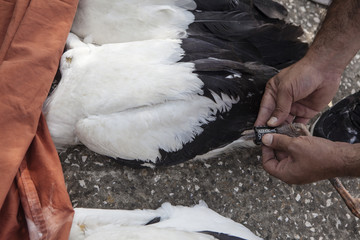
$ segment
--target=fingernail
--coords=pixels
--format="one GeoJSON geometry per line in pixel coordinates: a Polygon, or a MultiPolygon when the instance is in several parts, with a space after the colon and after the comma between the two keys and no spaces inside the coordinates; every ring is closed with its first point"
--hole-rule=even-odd
{"type": "Polygon", "coordinates": [[[262,143],[267,146],[270,146],[272,144],[273,140],[273,135],[271,134],[267,134],[263,136],[262,139],[262,143]]]}
{"type": "Polygon", "coordinates": [[[267,124],[270,125],[275,125],[277,123],[278,119],[276,117],[272,117],[268,120],[267,124]]]}

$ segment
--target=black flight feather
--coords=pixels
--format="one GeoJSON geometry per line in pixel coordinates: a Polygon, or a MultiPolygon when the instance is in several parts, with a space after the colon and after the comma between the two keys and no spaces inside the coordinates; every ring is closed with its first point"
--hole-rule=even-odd
{"type": "Polygon", "coordinates": [[[234,236],[223,233],[221,233],[210,231],[203,231],[199,232],[205,234],[210,235],[219,240],[246,240],[246,239],[239,237],[234,236]]]}
{"type": "Polygon", "coordinates": [[[236,8],[239,3],[239,0],[199,0],[195,0],[196,5],[197,5],[196,9],[198,10],[213,11],[223,11],[232,10],[230,9],[236,8]]]}
{"type": "Polygon", "coordinates": [[[197,59],[201,59],[209,57],[224,59],[243,62],[252,61],[262,62],[263,57],[261,53],[257,47],[246,39],[236,42],[232,42],[220,39],[216,37],[212,36],[191,36],[188,38],[183,40],[182,46],[185,51],[185,55],[182,61],[192,61],[197,59]],[[209,51],[200,51],[204,48],[200,45],[204,45],[208,45],[209,51]]]}
{"type": "Polygon", "coordinates": [[[224,11],[239,10],[247,12],[252,12],[260,17],[262,16],[267,18],[278,19],[284,19],[287,15],[287,10],[280,4],[271,0],[195,0],[197,6],[197,10],[208,11],[224,11]]]}
{"type": "MultiPolygon", "coordinates": [[[[280,69],[287,66],[300,59],[307,51],[308,45],[302,42],[298,39],[303,33],[301,27],[295,26],[276,19],[269,19],[266,21],[259,19],[251,12],[234,11],[226,12],[195,12],[195,22],[188,27],[189,38],[200,40],[191,40],[194,48],[205,42],[216,46],[217,50],[208,56],[213,57],[238,61],[257,61],[280,69]]],[[[192,50],[185,54],[186,61],[193,60],[197,58],[201,58],[199,51],[191,56],[192,50]]],[[[183,44],[190,46],[185,39],[183,44]]]]}
{"type": "Polygon", "coordinates": [[[280,4],[276,2],[269,0],[252,0],[252,1],[254,5],[261,13],[270,18],[277,19],[284,19],[287,15],[287,10],[280,4]]]}

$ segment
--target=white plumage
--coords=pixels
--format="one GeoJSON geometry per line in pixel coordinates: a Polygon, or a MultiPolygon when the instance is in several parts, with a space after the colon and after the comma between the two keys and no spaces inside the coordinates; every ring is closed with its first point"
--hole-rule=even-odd
{"type": "Polygon", "coordinates": [[[115,43],[144,40],[153,39],[165,39],[169,38],[174,39],[188,36],[186,30],[188,26],[194,19],[194,15],[185,9],[195,9],[196,5],[194,1],[190,0],[176,1],[178,0],[105,0],[101,1],[85,0],[81,0],[78,9],[72,28],[72,32],[84,39],[84,42],[89,43],[103,44],[108,43],[115,43]]]}
{"type": "Polygon", "coordinates": [[[98,46],[82,43],[75,35],[70,34],[68,41],[69,50],[62,55],[61,64],[62,80],[54,93],[45,101],[44,110],[53,139],[57,147],[65,145],[83,143],[95,152],[113,157],[119,157],[125,159],[141,159],[155,162],[160,157],[159,148],[168,151],[176,151],[204,130],[200,126],[214,120],[217,112],[227,110],[240,99],[233,99],[225,95],[219,96],[213,92],[214,101],[201,95],[203,83],[193,72],[195,64],[179,62],[183,53],[179,40],[151,40],[98,46]]]}
{"type": "Polygon", "coordinates": [[[244,226],[220,215],[208,208],[204,201],[199,204],[192,207],[174,206],[168,203],[164,203],[161,207],[155,210],[118,210],[88,209],[76,208],[70,236],[69,240],[92,239],[140,239],[145,240],[150,239],[165,240],[194,240],[217,239],[210,235],[202,232],[227,235],[237,239],[241,238],[251,240],[257,240],[261,239],[244,226]],[[158,222],[147,225],[146,224],[157,218],[158,222]]]}
{"type": "Polygon", "coordinates": [[[200,126],[216,119],[215,115],[218,109],[216,104],[207,98],[198,96],[194,96],[184,100],[179,100],[166,102],[162,104],[138,108],[113,114],[92,116],[78,121],[75,132],[79,140],[95,152],[113,157],[119,157],[125,159],[147,159],[154,163],[160,158],[159,148],[170,153],[181,149],[183,145],[189,142],[204,130],[200,126]],[[107,133],[112,131],[112,135],[107,133]]]}

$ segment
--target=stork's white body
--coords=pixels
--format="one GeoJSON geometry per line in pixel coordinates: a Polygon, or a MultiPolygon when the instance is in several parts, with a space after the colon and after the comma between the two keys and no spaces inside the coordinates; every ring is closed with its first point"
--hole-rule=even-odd
{"type": "Polygon", "coordinates": [[[166,240],[204,240],[217,239],[212,236],[201,232],[209,232],[225,234],[230,236],[252,240],[257,240],[261,239],[244,226],[220,215],[208,208],[204,201],[199,204],[192,207],[174,206],[168,203],[164,203],[161,207],[155,210],[118,210],[88,209],[76,208],[70,236],[70,240],[93,239],[105,239],[109,240],[113,239],[166,240]],[[156,218],[160,221],[149,225],[145,225],[156,218]]]}
{"type": "Polygon", "coordinates": [[[95,152],[112,157],[129,164],[164,165],[182,162],[216,149],[223,149],[228,144],[241,142],[240,138],[243,130],[250,128],[255,120],[265,82],[278,71],[266,63],[282,66],[294,59],[294,50],[281,52],[271,46],[279,47],[279,40],[281,46],[294,47],[301,50],[305,47],[297,42],[298,29],[283,22],[272,19],[267,22],[264,12],[257,14],[258,9],[268,9],[269,4],[275,4],[271,9],[276,12],[279,6],[274,3],[268,2],[259,7],[260,1],[255,7],[239,1],[191,0],[81,0],[67,43],[67,48],[60,61],[61,80],[56,89],[45,102],[43,109],[53,141],[58,148],[82,143],[95,152]],[[195,10],[197,4],[216,10],[195,10]]]}

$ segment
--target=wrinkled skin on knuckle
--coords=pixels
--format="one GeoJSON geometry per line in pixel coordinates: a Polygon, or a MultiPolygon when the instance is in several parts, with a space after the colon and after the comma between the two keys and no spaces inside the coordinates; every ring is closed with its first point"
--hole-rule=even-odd
{"type": "Polygon", "coordinates": [[[275,82],[275,80],[273,80],[277,77],[276,76],[274,77],[267,82],[265,88],[265,92],[269,94],[275,99],[276,99],[276,95],[277,89],[275,82]]]}
{"type": "Polygon", "coordinates": [[[275,111],[277,111],[279,113],[283,113],[288,114],[288,112],[284,109],[281,107],[280,108],[277,104],[277,108],[276,106],[275,111]]]}
{"type": "Polygon", "coordinates": [[[303,145],[306,144],[306,146],[312,146],[314,142],[314,139],[312,137],[304,136],[300,136],[296,138],[297,140],[297,144],[301,146],[305,146],[303,145]]]}
{"type": "MultiPolygon", "coordinates": [[[[290,82],[281,82],[278,87],[278,94],[276,99],[279,100],[280,95],[281,96],[283,102],[286,98],[290,103],[294,103],[294,87],[292,83],[290,82]]],[[[281,105],[285,105],[284,101],[283,103],[282,101],[281,105]]],[[[279,104],[280,106],[280,103],[276,103],[279,104]]]]}
{"type": "Polygon", "coordinates": [[[316,109],[311,108],[313,107],[309,107],[307,103],[302,103],[301,101],[294,104],[291,110],[291,113],[297,116],[310,119],[316,115],[320,112],[316,109]]]}

